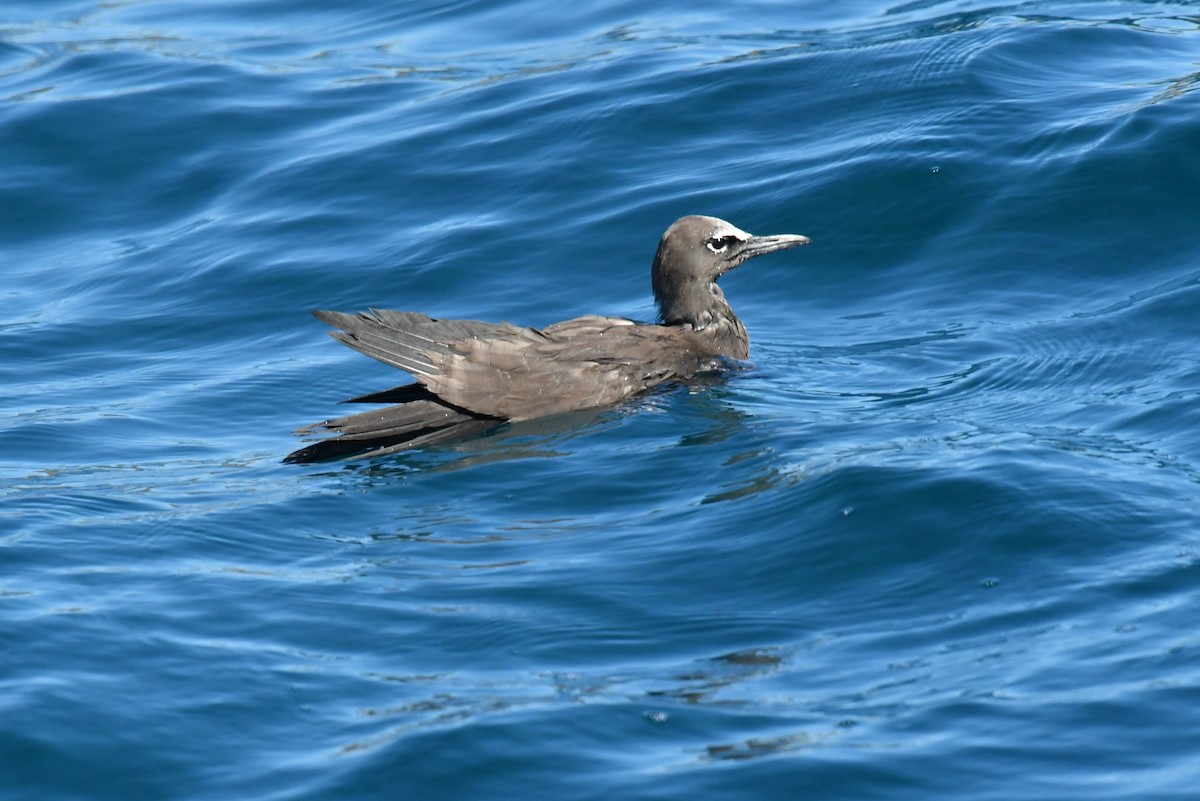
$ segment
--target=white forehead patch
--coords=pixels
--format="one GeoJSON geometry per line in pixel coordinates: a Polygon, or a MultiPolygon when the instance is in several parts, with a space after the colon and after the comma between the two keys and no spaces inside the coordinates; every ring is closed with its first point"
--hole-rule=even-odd
{"type": "Polygon", "coordinates": [[[745,240],[751,238],[751,234],[731,224],[721,220],[715,220],[716,224],[708,238],[717,238],[727,236],[733,236],[740,240],[745,240]]]}
{"type": "Polygon", "coordinates": [[[705,247],[715,254],[725,254],[732,242],[743,242],[751,238],[750,234],[722,220],[711,218],[714,224],[704,242],[705,247]]]}

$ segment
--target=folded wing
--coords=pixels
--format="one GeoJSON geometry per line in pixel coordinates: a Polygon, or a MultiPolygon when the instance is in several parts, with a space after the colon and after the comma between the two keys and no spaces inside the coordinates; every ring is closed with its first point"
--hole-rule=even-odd
{"type": "Polygon", "coordinates": [[[636,324],[628,319],[594,316],[581,317],[541,329],[467,320],[438,320],[419,313],[375,310],[353,314],[319,311],[313,315],[335,328],[330,335],[357,351],[412,374],[418,383],[351,399],[355,402],[398,404],[330,420],[300,432],[321,428],[338,435],[290,454],[284,461],[307,462],[358,454],[371,455],[464,439],[503,423],[615,404],[665,381],[690,378],[700,366],[694,345],[683,328],[636,324]]]}

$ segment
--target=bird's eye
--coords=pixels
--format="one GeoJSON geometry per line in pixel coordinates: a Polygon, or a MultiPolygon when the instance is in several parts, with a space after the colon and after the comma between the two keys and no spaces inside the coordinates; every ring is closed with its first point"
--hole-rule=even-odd
{"type": "Polygon", "coordinates": [[[737,241],[737,237],[730,235],[714,237],[705,240],[706,247],[715,253],[722,253],[732,244],[737,241]]]}

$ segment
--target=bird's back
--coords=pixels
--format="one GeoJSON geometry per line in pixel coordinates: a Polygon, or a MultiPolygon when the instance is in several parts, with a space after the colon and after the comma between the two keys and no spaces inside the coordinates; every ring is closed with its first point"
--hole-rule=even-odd
{"type": "MultiPolygon", "coordinates": [[[[529,328],[510,328],[498,337],[468,342],[462,359],[446,372],[449,379],[462,381],[460,387],[445,390],[475,392],[479,384],[472,370],[479,367],[500,369],[495,379],[504,389],[491,397],[500,415],[515,420],[530,419],[544,415],[615,404],[670,380],[685,380],[696,374],[706,359],[689,333],[681,327],[639,324],[624,318],[586,316],[561,322],[541,330],[529,328]]],[[[472,394],[471,402],[483,404],[487,401],[472,394]]]]}

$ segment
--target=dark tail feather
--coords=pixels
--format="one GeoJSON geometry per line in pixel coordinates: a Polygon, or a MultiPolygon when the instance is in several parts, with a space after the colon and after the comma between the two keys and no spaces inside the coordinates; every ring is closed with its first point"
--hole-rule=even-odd
{"type": "Polygon", "coordinates": [[[499,425],[504,421],[493,418],[482,418],[442,404],[435,400],[411,399],[407,403],[361,412],[301,429],[301,435],[322,429],[337,435],[292,452],[282,460],[286,463],[305,463],[351,457],[360,458],[465,439],[499,425]]]}
{"type": "Polygon", "coordinates": [[[395,440],[404,438],[382,438],[378,440],[368,440],[345,438],[332,438],[317,442],[289,454],[281,461],[288,464],[307,464],[349,457],[396,444],[395,440]]]}
{"type": "Polygon", "coordinates": [[[320,462],[338,459],[354,459],[369,458],[428,446],[449,444],[470,438],[502,425],[503,421],[491,419],[477,419],[466,421],[441,428],[386,437],[371,438],[353,437],[337,437],[323,440],[293,452],[283,459],[284,463],[300,464],[320,462]]]}

